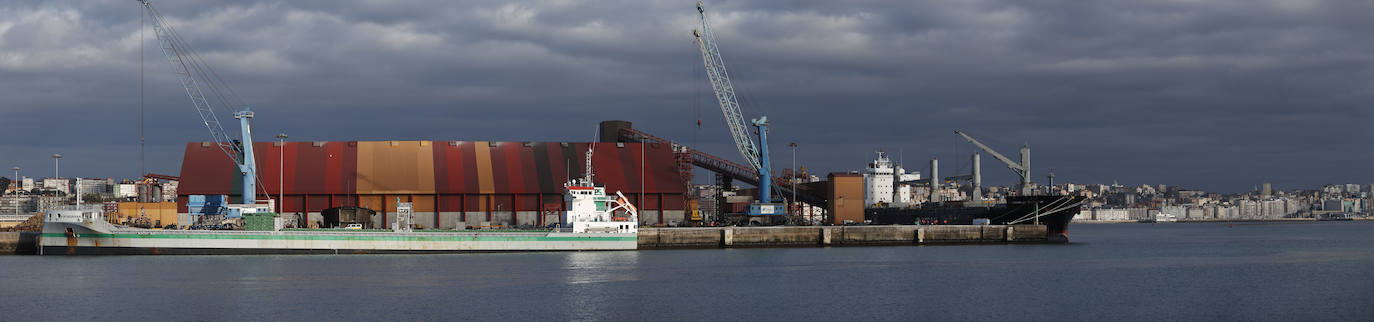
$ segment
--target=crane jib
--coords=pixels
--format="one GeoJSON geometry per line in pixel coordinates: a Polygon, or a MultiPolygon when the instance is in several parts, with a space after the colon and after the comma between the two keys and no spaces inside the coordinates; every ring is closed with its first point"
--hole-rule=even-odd
{"type": "Polygon", "coordinates": [[[245,108],[234,116],[240,123],[242,146],[234,144],[236,140],[227,134],[215,112],[211,100],[227,108],[237,105],[246,105],[212,68],[201,59],[199,54],[186,43],[173,27],[168,24],[163,16],[146,0],[138,0],[149,17],[161,51],[175,72],[180,78],[180,82],[205,126],[210,133],[210,138],[240,170],[243,180],[243,203],[256,203],[255,195],[259,187],[264,187],[256,176],[256,167],[253,154],[251,132],[249,122],[254,113],[245,108]]]}
{"type": "Polygon", "coordinates": [[[760,150],[754,143],[747,124],[743,116],[731,81],[708,21],[704,12],[703,4],[699,2],[697,7],[702,28],[698,31],[694,31],[702,56],[706,71],[728,127],[738,150],[748,165],[752,166],[757,170],[761,170],[763,166],[759,157],[760,150]]]}
{"type": "Polygon", "coordinates": [[[237,164],[241,164],[239,155],[243,152],[240,148],[231,144],[233,138],[229,136],[223,128],[207,98],[201,89],[192,70],[197,69],[194,63],[188,64],[186,61],[184,45],[179,45],[174,30],[165,23],[164,19],[148,1],[144,0],[141,3],[149,15],[154,33],[159,42],[161,51],[167,59],[174,72],[181,77],[180,82],[201,118],[203,123],[211,134],[211,139],[225,153],[228,158],[237,164]]]}

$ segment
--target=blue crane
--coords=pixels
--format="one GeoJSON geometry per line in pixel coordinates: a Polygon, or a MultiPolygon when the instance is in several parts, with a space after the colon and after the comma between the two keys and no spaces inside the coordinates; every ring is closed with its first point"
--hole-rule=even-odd
{"type": "Polygon", "coordinates": [[[237,167],[242,179],[242,204],[255,204],[257,190],[260,183],[256,175],[257,170],[253,150],[250,122],[254,114],[229,86],[211,69],[166,20],[147,0],[138,0],[148,16],[162,52],[179,78],[182,85],[210,134],[211,139],[237,167]],[[225,108],[230,108],[235,105],[244,106],[243,109],[233,114],[239,121],[241,129],[241,144],[234,144],[234,139],[226,133],[217,116],[212,102],[225,108]],[[201,83],[205,84],[209,94],[201,89],[201,83]]]}
{"type": "Polygon", "coordinates": [[[757,129],[759,144],[756,146],[748,130],[736,96],[735,91],[704,10],[703,2],[697,2],[697,8],[701,24],[701,29],[693,31],[701,52],[707,74],[718,102],[721,107],[727,126],[731,133],[737,148],[748,165],[758,171],[760,199],[749,207],[748,216],[766,216],[783,215],[786,211],[782,205],[773,203],[771,191],[772,187],[771,174],[767,144],[767,129],[769,125],[767,117],[762,116],[749,122],[757,129]]]}

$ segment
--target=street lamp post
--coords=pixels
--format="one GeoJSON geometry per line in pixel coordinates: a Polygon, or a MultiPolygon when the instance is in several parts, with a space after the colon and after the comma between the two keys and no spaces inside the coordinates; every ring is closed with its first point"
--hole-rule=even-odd
{"type": "Polygon", "coordinates": [[[51,156],[54,160],[54,179],[60,179],[59,165],[59,161],[62,157],[62,155],[60,154],[56,154],[56,153],[51,156]]]}
{"type": "MultiPolygon", "coordinates": [[[[14,178],[10,181],[13,185],[16,180],[20,180],[17,185],[22,191],[22,180],[19,179],[19,171],[22,168],[16,166],[11,169],[15,172],[14,178]]],[[[20,212],[18,199],[14,199],[15,201],[14,216],[18,217],[20,212]]]]}
{"type": "Polygon", "coordinates": [[[62,157],[62,155],[60,154],[53,154],[52,157],[54,160],[55,167],[54,168],[54,179],[60,178],[59,169],[59,161],[62,157]]]}
{"type": "Polygon", "coordinates": [[[278,147],[279,151],[279,186],[278,184],[279,197],[276,203],[277,209],[277,213],[282,213],[284,208],[283,204],[284,200],[284,157],[284,140],[289,137],[283,133],[279,133],[276,137],[279,141],[278,147]]]}

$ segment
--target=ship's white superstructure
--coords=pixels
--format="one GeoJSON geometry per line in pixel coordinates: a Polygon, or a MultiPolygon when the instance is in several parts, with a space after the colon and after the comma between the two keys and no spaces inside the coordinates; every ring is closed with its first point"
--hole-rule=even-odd
{"type": "Polygon", "coordinates": [[[900,164],[892,162],[883,151],[878,151],[876,159],[868,165],[864,173],[865,205],[870,206],[880,205],[889,206],[904,206],[910,204],[912,200],[912,186],[900,182],[920,180],[921,176],[919,172],[906,173],[900,164]]]}
{"type": "Polygon", "coordinates": [[[619,191],[614,195],[606,195],[604,186],[599,186],[580,180],[575,180],[565,185],[568,192],[565,197],[568,207],[563,222],[570,223],[573,233],[601,232],[606,233],[637,233],[638,219],[637,210],[619,191]]]}
{"type": "Polygon", "coordinates": [[[637,210],[621,192],[617,191],[614,196],[607,195],[604,186],[596,185],[593,180],[594,176],[592,164],[592,158],[595,148],[594,143],[585,154],[585,162],[584,177],[571,179],[565,183],[565,200],[568,208],[564,213],[563,223],[568,223],[571,227],[573,233],[610,233],[637,234],[638,218],[637,210]]]}

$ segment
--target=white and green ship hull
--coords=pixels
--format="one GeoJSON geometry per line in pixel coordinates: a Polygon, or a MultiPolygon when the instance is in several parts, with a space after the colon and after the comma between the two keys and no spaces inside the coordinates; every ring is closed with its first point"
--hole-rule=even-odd
{"type": "MultiPolygon", "coordinates": [[[[565,214],[567,230],[541,231],[414,231],[407,228],[399,228],[392,231],[330,230],[283,230],[278,217],[255,217],[272,208],[271,202],[228,206],[232,209],[256,209],[255,212],[244,211],[247,230],[160,230],[119,227],[106,222],[100,209],[78,207],[47,213],[39,242],[39,253],[44,255],[67,254],[298,254],[391,253],[557,251],[637,250],[638,212],[623,194],[608,195],[602,186],[592,185],[589,173],[586,178],[568,183],[566,201],[570,208],[565,214]],[[272,221],[257,221],[266,218],[272,221]]],[[[410,203],[399,203],[392,227],[409,227],[410,203]]]]}
{"type": "Polygon", "coordinates": [[[299,231],[221,231],[132,229],[122,228],[105,231],[95,231],[80,223],[46,223],[40,241],[40,254],[50,255],[63,254],[299,254],[406,253],[479,252],[618,250],[632,250],[637,248],[636,234],[616,233],[578,233],[535,231],[490,231],[414,232],[317,230],[299,231]]]}

